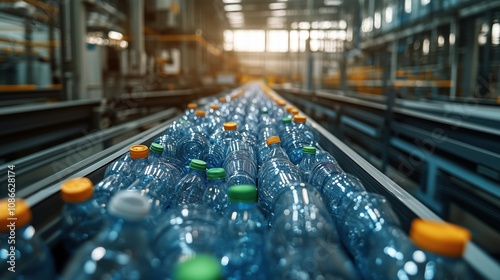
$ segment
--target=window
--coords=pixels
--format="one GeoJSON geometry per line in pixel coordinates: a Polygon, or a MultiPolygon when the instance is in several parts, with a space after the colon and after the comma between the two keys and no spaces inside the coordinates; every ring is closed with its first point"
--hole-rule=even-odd
{"type": "Polygon", "coordinates": [[[267,51],[272,52],[287,52],[288,50],[288,31],[284,30],[269,30],[267,33],[267,51]]]}

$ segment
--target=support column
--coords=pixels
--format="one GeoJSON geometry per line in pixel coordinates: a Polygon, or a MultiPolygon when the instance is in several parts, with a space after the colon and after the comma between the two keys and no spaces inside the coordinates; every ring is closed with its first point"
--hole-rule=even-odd
{"type": "Polygon", "coordinates": [[[450,27],[450,34],[454,34],[455,38],[454,44],[450,43],[449,48],[449,59],[451,67],[450,79],[451,81],[449,96],[450,101],[456,99],[457,90],[458,68],[458,58],[457,45],[459,33],[459,28],[458,19],[454,18],[451,22],[450,27]]]}
{"type": "Polygon", "coordinates": [[[87,29],[86,28],[87,9],[82,0],[75,0],[70,2],[71,24],[71,52],[73,71],[73,88],[72,93],[69,99],[71,100],[82,99],[88,99],[87,84],[87,75],[86,42],[87,29]]]}
{"type": "Polygon", "coordinates": [[[135,74],[144,75],[146,68],[146,62],[144,58],[145,54],[145,47],[143,31],[144,29],[144,0],[130,0],[130,31],[131,35],[130,50],[131,54],[130,69],[130,73],[135,74]]]}
{"type": "MultiPolygon", "coordinates": [[[[479,28],[477,19],[472,19],[464,23],[465,30],[461,31],[462,35],[466,36],[466,40],[464,40],[466,43],[465,47],[467,51],[464,54],[462,64],[462,96],[465,97],[472,96],[475,90],[478,71],[478,51],[479,47],[478,44],[478,40],[479,28]]],[[[459,44],[457,40],[455,40],[455,44],[459,44]]]]}

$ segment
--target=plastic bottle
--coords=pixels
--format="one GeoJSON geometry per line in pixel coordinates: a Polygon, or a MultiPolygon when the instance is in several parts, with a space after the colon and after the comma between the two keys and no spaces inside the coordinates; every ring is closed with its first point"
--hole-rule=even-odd
{"type": "Polygon", "coordinates": [[[183,119],[187,121],[192,121],[194,117],[197,106],[198,108],[197,104],[193,103],[188,103],[187,106],[187,108],[182,118],[183,119]]]}
{"type": "Polygon", "coordinates": [[[317,145],[317,142],[319,139],[317,132],[309,127],[306,122],[307,121],[307,117],[300,115],[296,114],[298,115],[294,115],[293,120],[294,124],[294,130],[301,134],[303,134],[310,140],[313,145],[317,145]]]}
{"type": "Polygon", "coordinates": [[[192,159],[198,159],[203,158],[203,156],[206,151],[208,144],[208,140],[203,134],[199,133],[189,133],[179,140],[179,144],[177,150],[177,159],[179,159],[188,171],[189,165],[192,159]]]}
{"type": "Polygon", "coordinates": [[[272,203],[277,193],[283,188],[287,188],[295,184],[302,182],[302,180],[299,169],[289,161],[283,158],[276,158],[264,164],[259,171],[258,180],[259,205],[265,216],[269,218],[271,214],[271,209],[272,203]]]}
{"type": "MultiPolygon", "coordinates": [[[[176,182],[182,177],[183,173],[183,169],[179,162],[174,160],[166,162],[166,158],[163,157],[163,153],[164,149],[162,145],[155,143],[151,143],[149,150],[149,156],[147,160],[149,164],[155,166],[157,165],[162,167],[167,175],[167,177],[170,181],[170,183],[176,182]]],[[[141,166],[143,170],[145,168],[141,166]]],[[[145,165],[148,166],[147,162],[145,165]]]]}
{"type": "Polygon", "coordinates": [[[269,267],[275,268],[270,279],[360,279],[355,267],[338,242],[338,237],[325,205],[322,202],[319,192],[314,188],[301,182],[282,189],[276,197],[273,204],[273,216],[267,244],[270,257],[269,267]]]}
{"type": "Polygon", "coordinates": [[[120,191],[111,199],[109,207],[109,217],[105,226],[96,237],[82,246],[76,253],[64,270],[63,279],[79,280],[108,278],[113,279],[159,279],[165,276],[160,269],[161,262],[154,255],[149,246],[146,230],[143,226],[144,218],[148,215],[150,208],[149,202],[136,191],[120,191]]]}
{"type": "Polygon", "coordinates": [[[150,155],[148,147],[144,145],[134,145],[130,147],[129,152],[131,160],[130,162],[131,172],[134,173],[134,177],[136,177],[148,164],[148,158],[150,155]]]}
{"type": "Polygon", "coordinates": [[[303,156],[301,161],[299,162],[298,166],[301,172],[302,177],[304,181],[308,182],[309,180],[310,175],[313,168],[317,162],[316,159],[316,147],[306,146],[302,148],[302,150],[303,156]]]}
{"type": "Polygon", "coordinates": [[[208,206],[217,212],[223,212],[226,208],[229,202],[228,199],[228,191],[225,179],[226,179],[226,173],[224,168],[211,168],[206,171],[207,182],[203,197],[208,206]]]}
{"type": "Polygon", "coordinates": [[[240,150],[239,151],[235,151],[229,154],[223,164],[223,166],[226,172],[228,185],[240,184],[248,178],[252,180],[247,183],[255,185],[257,174],[257,166],[254,161],[253,157],[248,151],[240,150]]]}
{"type": "Polygon", "coordinates": [[[266,143],[269,148],[269,150],[267,154],[259,156],[264,159],[263,160],[264,163],[272,159],[277,159],[279,158],[289,160],[288,156],[284,150],[280,147],[281,140],[279,136],[272,136],[266,139],[266,143]]]}
{"type": "Polygon", "coordinates": [[[359,179],[351,174],[345,173],[340,173],[334,176],[331,176],[326,180],[321,192],[323,196],[323,199],[328,206],[331,213],[334,217],[339,217],[339,207],[345,198],[347,201],[351,196],[361,192],[366,191],[365,188],[359,179]]]}
{"type": "Polygon", "coordinates": [[[162,263],[162,267],[164,271],[172,272],[177,264],[182,261],[199,254],[209,254],[214,255],[219,261],[222,256],[220,252],[221,244],[225,244],[226,240],[222,239],[222,234],[221,215],[211,209],[206,205],[192,204],[171,208],[165,215],[155,231],[155,234],[152,243],[158,256],[162,263]]]}
{"type": "Polygon", "coordinates": [[[339,234],[344,244],[350,253],[355,257],[363,253],[363,251],[367,250],[366,245],[372,232],[377,229],[389,225],[400,226],[399,219],[392,209],[390,203],[386,200],[384,196],[378,194],[365,192],[355,192],[350,195],[343,197],[339,204],[337,214],[335,220],[339,234]]]}
{"type": "Polygon", "coordinates": [[[228,279],[266,279],[266,269],[267,265],[265,261],[266,248],[265,243],[265,233],[266,223],[265,219],[257,206],[257,190],[255,186],[251,185],[239,185],[229,187],[229,197],[230,203],[224,216],[225,224],[224,231],[228,241],[223,259],[225,264],[224,268],[228,279]]]}
{"type": "Polygon", "coordinates": [[[64,204],[62,211],[62,230],[63,242],[68,252],[72,253],[84,243],[92,238],[100,231],[103,224],[104,211],[98,203],[93,197],[94,190],[92,182],[87,178],[73,178],[62,183],[61,188],[61,194],[64,204]]]}
{"type": "Polygon", "coordinates": [[[183,261],[176,265],[174,272],[173,280],[219,280],[224,279],[223,272],[219,261],[214,257],[210,255],[203,254],[199,254],[192,257],[187,260],[183,261]]]}
{"type": "Polygon", "coordinates": [[[201,159],[207,163],[207,168],[218,168],[223,166],[223,163],[225,159],[224,147],[218,145],[218,144],[213,143],[208,145],[208,147],[206,151],[201,159]]]}
{"type": "Polygon", "coordinates": [[[190,169],[188,173],[183,177],[175,187],[175,189],[169,200],[170,207],[181,205],[190,204],[204,204],[203,196],[206,188],[206,170],[207,166],[205,162],[197,159],[193,159],[190,164],[190,169]]]}
{"type": "Polygon", "coordinates": [[[470,233],[467,229],[449,223],[417,219],[412,222],[409,237],[398,227],[390,226],[379,228],[372,233],[368,241],[367,249],[362,256],[357,257],[358,266],[366,279],[473,279],[468,267],[462,258],[465,248],[471,237],[470,233]]]}
{"type": "Polygon", "coordinates": [[[344,172],[338,164],[334,162],[329,161],[327,162],[320,162],[315,165],[311,171],[309,181],[309,183],[321,191],[325,183],[328,178],[344,172]]]}
{"type": "Polygon", "coordinates": [[[236,122],[225,122],[223,126],[224,130],[218,137],[218,139],[214,139],[218,145],[222,147],[226,147],[229,146],[231,141],[236,140],[242,140],[241,136],[237,130],[238,126],[236,122]]]}
{"type": "Polygon", "coordinates": [[[5,198],[0,201],[0,240],[3,240],[0,244],[0,270],[0,279],[56,279],[53,259],[47,246],[35,231],[35,229],[30,224],[32,217],[31,211],[25,200],[18,198],[5,198]]]}

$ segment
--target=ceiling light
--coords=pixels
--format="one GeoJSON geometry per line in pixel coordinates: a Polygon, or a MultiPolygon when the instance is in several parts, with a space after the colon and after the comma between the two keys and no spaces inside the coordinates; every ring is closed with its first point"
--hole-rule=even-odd
{"type": "Polygon", "coordinates": [[[223,3],[228,4],[240,3],[242,1],[240,0],[222,0],[223,3]]]}
{"type": "Polygon", "coordinates": [[[242,10],[242,6],[240,5],[225,5],[224,8],[225,11],[229,12],[240,11],[242,10]]]}
{"type": "Polygon", "coordinates": [[[271,15],[274,17],[282,17],[286,16],[286,11],[284,10],[273,10],[275,11],[271,11],[271,15]]]}
{"type": "Polygon", "coordinates": [[[119,32],[114,31],[110,31],[108,32],[108,36],[110,39],[117,40],[121,40],[123,38],[123,34],[119,32]]]}
{"type": "Polygon", "coordinates": [[[341,0],[325,0],[324,3],[324,5],[329,6],[337,6],[341,5],[343,1],[341,0]]]}
{"type": "Polygon", "coordinates": [[[285,3],[272,3],[270,4],[269,5],[269,9],[274,10],[281,9],[285,9],[287,8],[287,4],[285,3]]]}
{"type": "Polygon", "coordinates": [[[229,12],[231,13],[226,13],[226,17],[229,18],[243,18],[244,14],[241,12],[229,12]]]}

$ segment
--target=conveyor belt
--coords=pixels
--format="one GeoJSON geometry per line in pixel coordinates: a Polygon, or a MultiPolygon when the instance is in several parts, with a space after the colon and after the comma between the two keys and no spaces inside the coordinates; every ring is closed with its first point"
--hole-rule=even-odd
{"type": "MultiPolygon", "coordinates": [[[[81,176],[87,176],[95,183],[101,180],[106,166],[127,151],[130,144],[137,143],[150,144],[173,120],[167,122],[150,129],[121,143],[96,154],[29,187],[30,189],[38,191],[26,199],[33,209],[33,225],[41,232],[43,237],[53,246],[57,246],[60,232],[58,223],[62,202],[59,195],[60,182],[69,178],[81,176]]],[[[361,179],[368,190],[383,194],[389,199],[402,222],[403,228],[408,229],[410,221],[416,217],[439,220],[439,217],[379,171],[349,147],[317,123],[311,120],[312,126],[319,132],[321,145],[335,157],[344,170],[357,176],[361,179]]],[[[470,243],[466,251],[465,260],[483,277],[487,279],[495,279],[500,273],[500,267],[496,262],[474,244],[470,243]]]]}

